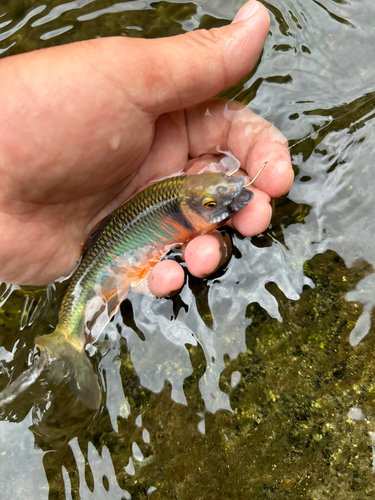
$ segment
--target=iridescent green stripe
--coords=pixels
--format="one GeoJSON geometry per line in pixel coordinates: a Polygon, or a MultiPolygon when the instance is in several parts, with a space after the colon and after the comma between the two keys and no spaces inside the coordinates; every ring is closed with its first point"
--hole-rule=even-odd
{"type": "Polygon", "coordinates": [[[118,257],[128,253],[140,252],[144,249],[158,245],[163,246],[174,243],[178,234],[178,229],[171,226],[163,227],[164,222],[167,217],[172,217],[187,230],[194,231],[182,215],[179,205],[185,177],[174,177],[152,186],[143,191],[113,213],[94,244],[88,250],[82,261],[73,276],[64,299],[60,313],[60,324],[69,330],[71,334],[81,336],[86,303],[94,295],[99,273],[101,280],[105,279],[106,272],[104,267],[113,265],[113,256],[118,257]]]}

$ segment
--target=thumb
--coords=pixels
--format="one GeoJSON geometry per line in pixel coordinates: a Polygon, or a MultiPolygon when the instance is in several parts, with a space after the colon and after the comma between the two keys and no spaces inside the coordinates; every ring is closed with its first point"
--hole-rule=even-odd
{"type": "MultiPolygon", "coordinates": [[[[164,113],[191,106],[213,96],[234,84],[247,75],[255,65],[259,57],[269,30],[269,16],[265,7],[255,0],[250,0],[239,11],[232,24],[219,28],[208,30],[199,30],[168,38],[149,40],[138,40],[139,45],[143,45],[142,56],[138,58],[138,64],[144,64],[143,83],[147,91],[146,105],[147,110],[158,115],[164,113]]],[[[141,105],[145,106],[144,100],[141,105]]]]}

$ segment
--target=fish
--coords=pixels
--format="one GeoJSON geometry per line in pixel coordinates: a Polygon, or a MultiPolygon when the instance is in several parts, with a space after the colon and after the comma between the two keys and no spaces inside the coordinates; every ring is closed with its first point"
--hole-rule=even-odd
{"type": "Polygon", "coordinates": [[[234,214],[244,208],[253,199],[253,192],[245,188],[243,177],[230,177],[221,173],[206,173],[198,175],[185,175],[168,178],[148,187],[105,218],[91,234],[78,266],[72,276],[61,305],[58,323],[53,332],[36,338],[35,343],[43,355],[64,362],[70,387],[75,396],[91,409],[98,409],[101,403],[101,392],[98,380],[91,363],[85,352],[86,344],[97,338],[114,315],[130,289],[146,278],[152,269],[170,249],[183,244],[200,234],[210,232],[225,224],[234,214]]]}

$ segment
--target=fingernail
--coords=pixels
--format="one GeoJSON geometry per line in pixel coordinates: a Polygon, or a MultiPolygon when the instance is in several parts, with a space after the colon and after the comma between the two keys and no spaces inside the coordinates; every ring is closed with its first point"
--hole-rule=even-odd
{"type": "Polygon", "coordinates": [[[240,9],[232,22],[233,23],[245,20],[249,18],[255,14],[259,9],[260,5],[258,1],[254,0],[250,0],[240,9]]]}

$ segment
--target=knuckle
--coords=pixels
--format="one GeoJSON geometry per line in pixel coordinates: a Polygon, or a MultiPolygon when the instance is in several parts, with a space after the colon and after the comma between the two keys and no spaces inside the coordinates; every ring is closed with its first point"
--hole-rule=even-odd
{"type": "Polygon", "coordinates": [[[209,58],[211,65],[215,66],[216,72],[216,76],[221,78],[222,82],[222,87],[225,88],[229,86],[230,82],[230,77],[228,69],[228,62],[225,56],[226,52],[223,46],[223,38],[218,29],[212,29],[208,30],[202,29],[192,32],[186,33],[185,38],[185,42],[195,50],[203,51],[207,54],[209,54],[209,58]]]}
{"type": "Polygon", "coordinates": [[[215,30],[200,29],[186,34],[187,39],[189,39],[194,45],[204,49],[208,49],[212,50],[212,48],[217,46],[218,40],[215,30]]]}

